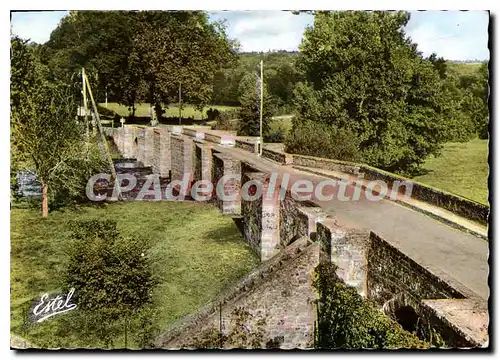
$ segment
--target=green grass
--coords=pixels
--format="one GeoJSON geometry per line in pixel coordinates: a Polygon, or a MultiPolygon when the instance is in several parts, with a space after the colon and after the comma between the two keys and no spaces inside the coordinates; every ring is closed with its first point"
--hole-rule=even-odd
{"type": "Polygon", "coordinates": [[[460,74],[464,75],[468,74],[469,75],[474,73],[478,71],[481,65],[481,63],[457,63],[447,62],[447,66],[449,70],[455,71],[460,74]]]}
{"type": "MultiPolygon", "coordinates": [[[[154,305],[159,313],[152,319],[163,333],[171,323],[185,315],[193,312],[239,278],[247,273],[258,264],[258,259],[246,245],[232,220],[219,214],[217,210],[207,204],[167,202],[132,202],[112,204],[100,207],[86,207],[79,210],[69,210],[52,212],[47,219],[41,219],[38,209],[26,209],[14,208],[11,212],[11,331],[42,347],[88,347],[96,344],[96,339],[85,339],[77,329],[69,330],[61,325],[66,316],[66,324],[78,309],[66,314],[58,315],[41,323],[23,327],[25,311],[35,298],[46,292],[63,291],[60,284],[61,274],[65,271],[67,239],[71,232],[67,224],[70,219],[104,218],[116,220],[121,235],[133,239],[142,239],[153,245],[144,251],[153,261],[154,272],[159,281],[154,294],[154,305]]],[[[123,347],[123,341],[121,336],[114,346],[123,347]]],[[[129,344],[134,341],[129,334],[129,344]]]]}
{"type": "MultiPolygon", "coordinates": [[[[181,116],[184,118],[192,117],[196,120],[202,120],[202,113],[198,110],[196,110],[194,106],[185,104],[182,110],[181,116]]],[[[126,106],[115,103],[108,103],[108,109],[114,111],[119,115],[125,117],[131,114],[126,106]]],[[[149,104],[145,103],[141,104],[136,104],[136,111],[135,115],[138,117],[144,117],[149,116],[149,104]]],[[[209,105],[203,109],[203,119],[207,119],[207,110],[211,108],[217,109],[220,111],[224,111],[238,109],[238,107],[218,105],[209,105]]],[[[168,108],[164,108],[165,112],[164,117],[179,117],[179,107],[171,104],[168,108]]],[[[105,107],[104,103],[99,104],[103,107],[105,107]]]]}
{"type": "Polygon", "coordinates": [[[423,175],[414,177],[414,179],[418,181],[476,201],[484,204],[488,204],[488,175],[489,171],[488,160],[488,140],[475,139],[466,143],[446,143],[441,155],[442,156],[429,158],[424,164],[423,169],[429,172],[423,175]]]}

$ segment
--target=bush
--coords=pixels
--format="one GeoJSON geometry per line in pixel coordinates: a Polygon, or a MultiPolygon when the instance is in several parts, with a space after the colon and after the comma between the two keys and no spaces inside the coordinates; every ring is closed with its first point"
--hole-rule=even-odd
{"type": "Polygon", "coordinates": [[[149,262],[144,253],[145,249],[145,244],[134,240],[121,238],[116,228],[116,222],[107,220],[90,220],[86,221],[75,221],[70,224],[73,229],[72,240],[69,250],[69,261],[64,278],[66,288],[75,288],[74,298],[80,309],[98,311],[108,311],[111,315],[138,310],[151,301],[152,291],[154,284],[149,262]]]}
{"type": "Polygon", "coordinates": [[[380,311],[368,301],[363,299],[357,292],[355,288],[348,286],[337,277],[335,264],[325,263],[319,265],[316,269],[317,278],[313,283],[320,295],[318,317],[316,347],[328,349],[335,348],[371,348],[384,349],[407,348],[427,348],[429,344],[419,339],[416,335],[404,330],[401,326],[380,311]]]}
{"type": "Polygon", "coordinates": [[[285,131],[281,125],[276,126],[278,127],[272,127],[268,130],[267,134],[264,135],[264,142],[271,143],[281,143],[284,141],[285,137],[285,131]]]}
{"type": "Polygon", "coordinates": [[[347,161],[357,161],[360,159],[358,146],[359,140],[350,132],[346,130],[336,128],[335,126],[311,121],[307,121],[294,120],[294,124],[292,129],[285,139],[285,151],[289,153],[298,154],[321,157],[347,161]]]}
{"type": "Polygon", "coordinates": [[[153,278],[150,263],[144,252],[146,244],[140,241],[120,237],[114,221],[95,219],[97,220],[75,221],[70,224],[73,229],[68,253],[69,261],[63,279],[63,284],[66,289],[75,288],[73,300],[78,306],[79,311],[71,317],[79,324],[82,337],[96,338],[103,342],[103,346],[109,347],[120,333],[124,335],[125,343],[127,347],[127,334],[129,339],[134,335],[137,344],[142,347],[151,346],[151,340],[157,331],[150,319],[152,315],[152,291],[156,282],[153,278]]]}

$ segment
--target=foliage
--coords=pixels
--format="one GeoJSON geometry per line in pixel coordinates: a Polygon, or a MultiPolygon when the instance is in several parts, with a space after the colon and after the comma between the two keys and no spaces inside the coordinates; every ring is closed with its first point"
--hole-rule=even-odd
{"type": "Polygon", "coordinates": [[[488,138],[488,120],[489,116],[488,105],[488,68],[487,63],[483,63],[477,67],[466,65],[473,70],[468,69],[458,68],[452,64],[443,64],[439,70],[442,72],[444,66],[445,76],[441,78],[443,96],[447,99],[444,115],[446,119],[447,127],[445,131],[445,140],[451,142],[466,142],[478,136],[482,139],[488,138]]]}
{"type": "Polygon", "coordinates": [[[426,348],[429,344],[419,340],[417,336],[402,329],[401,326],[386,316],[369,302],[361,297],[354,288],[346,285],[337,277],[335,264],[330,263],[322,263],[316,269],[317,276],[313,284],[319,293],[320,298],[318,314],[317,335],[317,342],[316,347],[327,349],[334,349],[338,348],[355,349],[365,348],[378,349],[416,348],[426,348]]]}
{"type": "MultiPolygon", "coordinates": [[[[75,119],[75,106],[72,87],[58,82],[50,82],[46,79],[43,67],[24,41],[14,37],[11,41],[12,52],[11,67],[12,78],[11,85],[11,152],[13,156],[11,172],[21,169],[33,170],[36,174],[38,180],[52,199],[56,197],[82,197],[84,188],[90,174],[103,168],[103,163],[96,143],[85,144],[82,126],[75,119]]],[[[47,195],[43,196],[42,216],[47,216],[47,195]]]]}
{"type": "Polygon", "coordinates": [[[301,79],[301,74],[296,66],[297,52],[276,51],[267,53],[240,53],[238,57],[238,62],[235,66],[219,71],[214,77],[212,102],[216,104],[236,105],[240,105],[240,100],[241,94],[240,84],[243,78],[254,71],[259,65],[261,59],[264,63],[264,81],[267,87],[272,100],[277,106],[280,114],[290,114],[293,105],[292,98],[293,90],[295,83],[301,79]]]}
{"type": "Polygon", "coordinates": [[[107,90],[109,99],[118,99],[126,97],[127,83],[128,56],[132,49],[137,13],[130,11],[70,11],[69,15],[65,16],[51,35],[49,41],[42,46],[42,61],[48,65],[52,78],[59,79],[68,83],[77,82],[81,84],[80,72],[82,67],[85,67],[92,84],[95,84],[94,95],[97,99],[103,99],[107,90]]]}
{"type": "Polygon", "coordinates": [[[71,248],[69,252],[69,259],[64,282],[67,288],[75,287],[75,300],[81,309],[110,312],[110,316],[139,309],[145,304],[151,301],[151,292],[154,285],[150,264],[144,254],[146,246],[139,241],[133,241],[121,238],[116,228],[116,222],[100,220],[90,220],[86,221],[76,221],[70,225],[73,229],[71,248]]]}
{"type": "MultiPolygon", "coordinates": [[[[239,114],[240,122],[240,126],[238,132],[238,136],[260,136],[260,91],[258,91],[258,79],[256,73],[255,72],[247,74],[243,77],[239,86],[241,95],[240,100],[241,106],[239,114]]],[[[270,122],[275,112],[275,106],[268,92],[265,84],[264,83],[263,96],[262,132],[265,137],[269,131],[270,122]]]]}
{"type": "Polygon", "coordinates": [[[264,339],[264,327],[266,323],[265,319],[255,319],[249,312],[242,308],[238,307],[232,311],[230,321],[226,328],[222,332],[214,327],[209,328],[181,347],[188,348],[208,349],[221,348],[237,348],[241,349],[262,348],[264,339]]]}
{"type": "Polygon", "coordinates": [[[302,121],[294,119],[292,130],[285,139],[285,152],[321,157],[349,161],[357,161],[359,158],[358,139],[349,130],[339,129],[333,125],[315,122],[306,120],[302,121]]]}
{"type": "Polygon", "coordinates": [[[340,129],[349,130],[358,138],[363,160],[371,165],[393,172],[408,171],[422,163],[429,154],[437,154],[444,139],[445,122],[442,117],[444,100],[440,91],[440,79],[431,62],[423,58],[416,50],[416,45],[406,37],[403,29],[409,20],[409,14],[404,12],[362,11],[347,12],[315,12],[314,25],[306,29],[300,48],[298,65],[305,73],[307,81],[299,90],[308,96],[308,102],[297,101],[298,115],[308,120],[334,125],[340,129]],[[310,87],[312,91],[307,91],[304,87],[310,87]]]}
{"type": "Polygon", "coordinates": [[[197,105],[200,109],[210,102],[212,91],[212,83],[215,72],[234,61],[234,54],[237,44],[228,38],[223,24],[209,22],[207,14],[200,11],[143,11],[138,13],[137,32],[134,38],[132,51],[129,57],[129,73],[134,74],[135,81],[130,85],[134,88],[142,89],[142,94],[138,94],[140,98],[154,105],[159,119],[161,115],[161,104],[167,104],[178,98],[178,90],[182,85],[182,101],[197,105]]]}

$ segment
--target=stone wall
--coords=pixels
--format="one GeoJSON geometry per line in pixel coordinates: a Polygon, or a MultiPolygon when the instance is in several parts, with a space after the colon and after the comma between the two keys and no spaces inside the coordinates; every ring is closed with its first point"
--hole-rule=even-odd
{"type": "Polygon", "coordinates": [[[222,310],[222,321],[223,333],[228,333],[231,329],[230,319],[232,311],[236,308],[242,308],[254,316],[245,326],[254,331],[257,327],[257,321],[264,319],[262,348],[271,340],[275,340],[277,346],[286,349],[296,348],[307,349],[312,348],[314,344],[315,304],[317,297],[313,289],[314,269],[319,261],[319,249],[316,243],[311,244],[305,237],[291,245],[277,256],[264,263],[257,269],[236,284],[227,292],[223,294],[203,308],[196,314],[183,319],[173,326],[171,330],[159,338],[156,343],[160,348],[176,349],[192,343],[208,329],[219,329],[220,305],[222,310]]]}
{"type": "MultiPolygon", "coordinates": [[[[363,164],[359,164],[329,159],[320,158],[293,154],[293,165],[300,166],[318,168],[328,170],[339,171],[357,176],[361,173],[364,174],[364,179],[369,180],[383,180],[391,189],[395,181],[404,182],[411,185],[412,189],[411,197],[415,199],[429,203],[445,209],[471,220],[487,225],[490,207],[451,193],[425,185],[403,177],[363,164]]],[[[399,189],[403,194],[406,187],[402,186],[399,189]]]]}
{"type": "Polygon", "coordinates": [[[235,147],[248,151],[252,153],[258,153],[258,144],[256,140],[245,140],[247,139],[236,138],[235,143],[235,147]]]}
{"type": "Polygon", "coordinates": [[[444,341],[446,347],[455,348],[486,347],[489,344],[488,331],[489,318],[487,304],[483,302],[472,299],[440,299],[438,300],[428,300],[422,301],[419,311],[423,320],[422,328],[425,331],[433,330],[433,332],[426,335],[430,337],[438,335],[444,341]]]}
{"type": "Polygon", "coordinates": [[[404,294],[406,299],[412,307],[418,307],[418,303],[423,299],[439,299],[454,298],[458,299],[467,297],[466,290],[459,289],[456,285],[452,286],[442,278],[433,274],[396,248],[391,245],[375,234],[371,232],[367,256],[368,264],[368,297],[372,299],[380,305],[400,294],[404,294]]]}

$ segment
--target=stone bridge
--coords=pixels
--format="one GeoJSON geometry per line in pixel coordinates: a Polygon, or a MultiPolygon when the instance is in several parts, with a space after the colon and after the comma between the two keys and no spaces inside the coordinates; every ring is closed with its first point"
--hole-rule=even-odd
{"type": "MultiPolygon", "coordinates": [[[[216,183],[224,176],[233,176],[224,185],[224,190],[236,194],[231,200],[212,199],[213,204],[225,215],[233,217],[245,240],[261,259],[261,266],[195,314],[183,319],[157,340],[158,347],[178,348],[189,338],[229,316],[231,310],[239,306],[266,318],[266,335],[278,341],[283,348],[311,348],[313,344],[316,294],[311,286],[314,268],[322,261],[333,262],[337,267],[337,276],[347,284],[356,288],[359,294],[392,311],[409,306],[451,346],[464,347],[487,346],[488,342],[488,220],[489,208],[471,201],[365,165],[283,153],[279,146],[265,145],[260,156],[258,138],[241,138],[232,133],[211,130],[207,127],[162,126],[157,128],[127,126],[106,130],[124,158],[136,159],[161,177],[180,182],[187,173],[190,186],[201,179],[216,183]],[[299,200],[294,195],[306,179],[316,186],[326,181],[343,179],[345,199],[361,193],[358,200],[346,201],[338,197],[325,200],[316,193],[308,200],[299,200]],[[273,185],[273,175],[280,190],[251,202],[241,196],[241,189],[248,181],[261,181],[263,194],[273,185]],[[388,185],[387,193],[374,189],[381,179],[388,185]]],[[[329,187],[322,187],[322,196],[338,193],[340,181],[333,181],[329,187]]]]}

